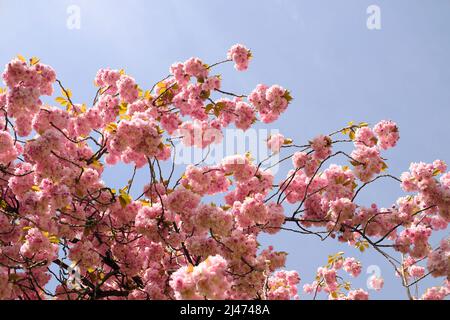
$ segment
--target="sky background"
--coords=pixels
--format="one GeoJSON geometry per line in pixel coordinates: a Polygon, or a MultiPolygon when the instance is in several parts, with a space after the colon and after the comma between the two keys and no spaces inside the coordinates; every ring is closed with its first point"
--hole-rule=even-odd
{"type": "MultiPolygon", "coordinates": [[[[383,119],[391,119],[399,123],[401,138],[397,147],[383,154],[388,159],[389,173],[397,176],[408,169],[410,162],[441,160],[450,161],[449,139],[450,97],[450,1],[446,0],[376,0],[242,1],[132,1],[78,1],[72,0],[10,1],[0,0],[0,64],[5,64],[19,53],[26,57],[37,56],[45,63],[54,67],[60,80],[73,91],[75,102],[90,102],[95,94],[93,80],[98,69],[103,67],[124,68],[143,88],[149,88],[167,74],[171,63],[196,56],[209,63],[223,60],[230,45],[241,42],[252,50],[254,57],[247,72],[237,73],[230,63],[217,69],[224,77],[223,89],[240,93],[249,93],[258,83],[279,84],[291,91],[294,101],[278,121],[269,125],[259,124],[257,128],[276,129],[301,144],[321,133],[329,133],[346,125],[348,121],[366,121],[373,124],[383,119]],[[377,4],[381,10],[381,30],[369,30],[366,25],[368,5],[377,4]],[[81,29],[67,29],[69,5],[77,5],[81,11],[81,29]]],[[[332,239],[322,242],[315,237],[282,232],[274,236],[261,236],[262,245],[273,244],[276,249],[289,252],[287,268],[298,270],[303,284],[312,282],[317,267],[326,263],[327,255],[341,251],[362,260],[364,267],[361,277],[353,281],[354,287],[366,288],[367,266],[377,265],[386,281],[382,292],[369,291],[372,299],[406,298],[405,291],[384,258],[372,250],[362,254],[345,244],[338,244],[332,239]]],[[[397,183],[386,181],[368,188],[360,198],[362,204],[376,203],[387,208],[402,194],[397,183]]],[[[118,171],[107,171],[104,179],[109,185],[124,186],[133,168],[120,166],[118,171]]],[[[432,279],[426,280],[420,288],[440,284],[432,279]]],[[[149,178],[143,173],[136,178],[141,185],[149,178]]],[[[301,299],[311,298],[301,293],[301,299]]],[[[287,168],[278,176],[285,176],[287,168]]]]}

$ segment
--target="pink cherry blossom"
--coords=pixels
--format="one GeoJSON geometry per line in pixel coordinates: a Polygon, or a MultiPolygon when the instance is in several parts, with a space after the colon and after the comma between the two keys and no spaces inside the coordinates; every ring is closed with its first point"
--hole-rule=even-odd
{"type": "Polygon", "coordinates": [[[12,161],[14,161],[18,155],[17,149],[15,148],[13,139],[11,135],[7,132],[5,131],[0,131],[0,150],[1,148],[2,152],[0,155],[0,164],[4,164],[5,165],[12,161]]]}
{"type": "Polygon", "coordinates": [[[370,277],[369,282],[371,286],[374,290],[379,291],[381,290],[384,284],[384,279],[380,277],[374,275],[370,277]]]}
{"type": "Polygon", "coordinates": [[[227,54],[227,58],[234,61],[235,63],[235,68],[240,71],[242,71],[247,70],[249,63],[249,61],[252,56],[250,50],[248,49],[244,46],[240,44],[235,44],[237,45],[234,45],[229,49],[227,54]]]}
{"type": "Polygon", "coordinates": [[[375,125],[374,129],[374,133],[378,136],[378,144],[380,148],[385,150],[389,148],[395,147],[396,144],[399,139],[399,131],[397,126],[394,122],[387,120],[382,121],[375,125]]]}
{"type": "Polygon", "coordinates": [[[267,141],[268,148],[272,151],[272,152],[277,153],[280,151],[281,147],[284,143],[285,141],[285,137],[281,134],[274,134],[276,135],[271,135],[267,141]]]}

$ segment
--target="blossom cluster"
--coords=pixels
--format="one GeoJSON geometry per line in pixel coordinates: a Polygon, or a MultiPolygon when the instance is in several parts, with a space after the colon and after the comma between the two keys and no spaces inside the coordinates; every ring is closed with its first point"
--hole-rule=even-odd
{"type": "MultiPolygon", "coordinates": [[[[343,257],[343,252],[340,252],[332,256],[329,256],[328,263],[326,266],[318,268],[316,278],[314,282],[310,284],[305,284],[303,287],[304,292],[315,296],[322,292],[328,293],[329,299],[336,300],[368,300],[369,296],[367,292],[362,289],[351,289],[351,283],[343,280],[342,276],[338,276],[338,271],[342,269],[353,277],[358,277],[361,272],[361,263],[352,257],[346,258],[343,257]]],[[[370,280],[376,284],[378,289],[381,289],[383,281],[382,278],[377,277],[370,280]]]]}

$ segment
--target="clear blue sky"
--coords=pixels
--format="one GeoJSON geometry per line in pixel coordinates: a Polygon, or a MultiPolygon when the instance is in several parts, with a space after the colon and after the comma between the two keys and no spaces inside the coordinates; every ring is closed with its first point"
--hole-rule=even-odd
{"type": "MultiPolygon", "coordinates": [[[[55,68],[59,77],[73,92],[77,102],[90,102],[96,90],[92,84],[97,70],[102,67],[123,68],[144,87],[148,87],[167,74],[169,64],[195,55],[209,62],[221,61],[230,45],[240,42],[252,49],[254,55],[249,72],[237,73],[229,66],[220,69],[227,89],[245,93],[253,89],[257,83],[278,84],[290,89],[295,99],[287,112],[275,123],[260,128],[276,128],[296,141],[304,142],[318,134],[334,131],[352,120],[375,123],[383,119],[394,119],[400,127],[401,137],[398,147],[386,153],[390,172],[395,175],[407,170],[411,161],[432,161],[438,158],[450,162],[449,136],[450,100],[450,1],[446,0],[345,0],[209,1],[203,0],[179,1],[82,1],[46,0],[36,1],[0,0],[0,64],[5,64],[18,53],[27,57],[37,56],[55,68]],[[376,3],[381,9],[381,30],[368,30],[366,26],[366,7],[376,3]],[[71,31],[66,27],[67,7],[73,4],[81,7],[81,29],[71,31]]],[[[391,268],[379,255],[371,251],[361,254],[346,245],[336,245],[331,239],[323,243],[312,237],[281,233],[275,236],[261,238],[263,244],[273,243],[279,249],[289,252],[288,267],[300,271],[303,284],[312,280],[316,268],[325,262],[327,254],[342,250],[361,259],[366,267],[372,264],[380,267],[386,283],[382,293],[370,292],[372,298],[394,298],[405,294],[391,268]]],[[[367,189],[361,199],[365,204],[375,201],[382,206],[390,206],[402,192],[394,182],[367,189]]],[[[104,178],[109,183],[122,185],[132,169],[120,166],[120,176],[108,173],[104,178]]],[[[354,282],[355,286],[365,288],[366,273],[354,282]]]]}

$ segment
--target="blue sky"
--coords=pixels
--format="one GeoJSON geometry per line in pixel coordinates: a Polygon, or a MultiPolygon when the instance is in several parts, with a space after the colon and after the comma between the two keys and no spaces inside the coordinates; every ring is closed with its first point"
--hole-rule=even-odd
{"type": "MultiPolygon", "coordinates": [[[[423,1],[419,0],[337,0],[209,1],[204,0],[188,1],[108,1],[20,0],[10,1],[0,0],[0,64],[5,64],[19,53],[27,57],[38,56],[45,63],[52,65],[65,85],[73,90],[77,102],[91,102],[96,89],[92,84],[97,70],[102,67],[123,68],[146,88],[165,76],[171,63],[197,56],[210,63],[223,59],[228,48],[235,43],[243,43],[255,53],[249,71],[239,74],[230,66],[219,67],[224,79],[223,85],[227,90],[243,93],[251,91],[258,83],[279,84],[291,90],[294,100],[287,112],[275,123],[257,127],[277,129],[301,144],[319,133],[331,132],[342,127],[349,121],[366,121],[373,124],[383,119],[393,119],[400,127],[401,139],[397,147],[385,153],[391,174],[397,175],[408,169],[410,161],[432,161],[438,158],[449,162],[450,74],[450,19],[450,2],[446,0],[423,1]],[[368,30],[366,8],[373,3],[381,8],[381,30],[368,30]],[[66,27],[68,5],[78,5],[81,10],[81,29],[72,31],[66,27]]],[[[327,255],[342,250],[361,259],[365,266],[378,265],[386,282],[384,290],[380,293],[370,292],[372,298],[406,297],[390,266],[377,254],[371,251],[361,254],[346,245],[338,245],[330,239],[323,243],[312,237],[281,233],[275,236],[260,238],[263,244],[274,244],[276,248],[289,252],[288,267],[300,271],[303,284],[311,281],[318,266],[325,263],[327,255]]],[[[381,206],[390,206],[402,193],[397,183],[388,182],[368,188],[360,199],[367,204],[375,201],[381,206]]],[[[132,168],[120,166],[119,174],[106,173],[105,181],[121,186],[128,178],[132,168]]],[[[353,284],[364,288],[367,276],[365,272],[353,284]]],[[[143,174],[138,180],[143,183],[146,178],[143,174]]],[[[427,280],[426,284],[431,285],[436,281],[427,280]]]]}

